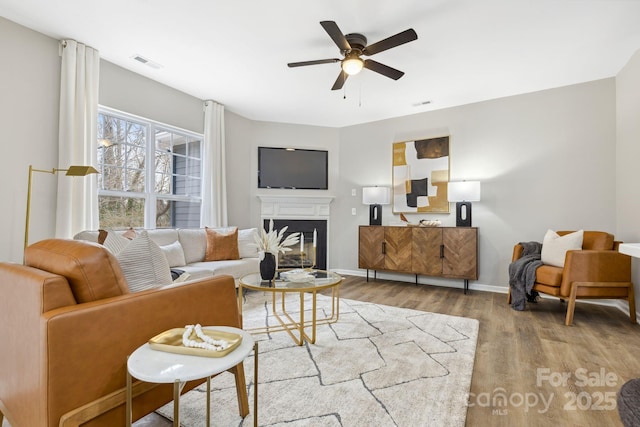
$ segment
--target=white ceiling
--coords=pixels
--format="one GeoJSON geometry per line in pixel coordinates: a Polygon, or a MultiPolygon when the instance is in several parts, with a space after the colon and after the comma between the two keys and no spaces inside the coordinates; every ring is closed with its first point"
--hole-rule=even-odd
{"type": "Polygon", "coordinates": [[[100,50],[101,58],[201,99],[215,99],[229,110],[253,120],[341,127],[615,76],[640,46],[640,0],[294,0],[254,0],[232,1],[210,0],[0,0],[1,16],[57,39],[74,39],[100,50]],[[348,79],[343,91],[330,91],[340,69],[337,63],[288,69],[286,63],[340,57],[338,49],[318,22],[325,20],[335,21],[344,33],[363,33],[370,44],[412,27],[417,32],[418,40],[375,55],[371,58],[407,73],[397,82],[368,70],[348,79]],[[163,66],[155,70],[131,59],[138,54],[163,66]]]}

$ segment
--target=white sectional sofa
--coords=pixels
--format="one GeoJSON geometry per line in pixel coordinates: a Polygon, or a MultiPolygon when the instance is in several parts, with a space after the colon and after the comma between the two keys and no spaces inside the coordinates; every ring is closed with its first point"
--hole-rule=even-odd
{"type": "MultiPolygon", "coordinates": [[[[240,259],[210,261],[205,261],[207,246],[207,235],[205,229],[162,229],[146,230],[150,239],[158,245],[165,255],[172,271],[181,270],[188,273],[188,281],[225,274],[233,276],[236,281],[245,274],[259,272],[259,262],[257,248],[251,244],[255,243],[254,236],[258,230],[254,228],[238,230],[238,251],[240,259]]],[[[99,231],[82,231],[73,238],[98,243],[99,231]]],[[[213,230],[223,233],[232,231],[235,227],[213,228],[213,230]]],[[[115,232],[122,235],[126,230],[115,232]]]]}

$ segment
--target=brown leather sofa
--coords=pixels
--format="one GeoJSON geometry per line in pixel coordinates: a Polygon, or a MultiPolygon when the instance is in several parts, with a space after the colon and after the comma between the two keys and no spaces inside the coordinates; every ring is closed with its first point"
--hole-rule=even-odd
{"type": "MultiPolygon", "coordinates": [[[[566,252],[564,268],[547,265],[542,265],[536,269],[536,279],[533,290],[557,297],[568,302],[565,324],[569,326],[573,320],[576,299],[627,299],[629,304],[630,318],[632,323],[636,323],[634,288],[631,279],[631,257],[618,252],[618,247],[620,243],[614,240],[614,236],[608,233],[599,231],[584,231],[582,250],[571,250],[566,252]]],[[[523,252],[523,245],[516,244],[513,251],[512,261],[519,259],[523,252]]],[[[562,236],[573,231],[557,231],[562,236]]],[[[511,295],[509,291],[508,302],[511,303],[511,295]]]]}
{"type": "MultiPolygon", "coordinates": [[[[130,293],[117,260],[100,245],[81,241],[50,239],[30,245],[25,252],[25,265],[0,262],[0,425],[3,413],[13,427],[52,427],[61,425],[61,419],[71,425],[78,425],[90,418],[86,426],[117,426],[125,424],[126,357],[152,337],[163,331],[188,324],[241,326],[233,276],[221,276],[164,288],[130,293]]],[[[136,383],[134,387],[133,420],[138,419],[172,400],[172,385],[154,385],[136,383]]],[[[231,369],[235,376],[241,417],[249,413],[243,364],[231,369]]],[[[187,383],[183,392],[195,387],[200,381],[187,383]]]]}

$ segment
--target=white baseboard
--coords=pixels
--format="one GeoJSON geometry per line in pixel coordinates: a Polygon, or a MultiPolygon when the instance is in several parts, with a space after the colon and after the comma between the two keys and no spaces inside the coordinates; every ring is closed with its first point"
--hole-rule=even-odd
{"type": "MultiPolygon", "coordinates": [[[[422,284],[463,289],[464,285],[463,280],[437,278],[425,276],[418,276],[418,284],[422,284]]],[[[611,300],[601,299],[584,299],[575,301],[578,303],[583,303],[609,306],[617,308],[628,316],[629,312],[628,304],[622,300],[616,299],[611,300]]],[[[376,274],[377,278],[384,280],[390,280],[411,283],[415,283],[415,275],[409,274],[391,273],[378,271],[376,274]]],[[[489,285],[475,282],[469,284],[469,290],[473,290],[491,292],[504,294],[508,294],[508,287],[502,286],[489,285]]],[[[332,271],[341,274],[351,276],[366,277],[366,271],[362,270],[345,270],[337,269],[332,271]]],[[[558,298],[542,294],[543,298],[556,299],[558,298]]],[[[373,271],[370,271],[369,278],[373,281],[373,271]]],[[[640,314],[637,313],[636,318],[640,320],[640,314]]]]}
{"type": "MultiPolygon", "coordinates": [[[[425,284],[437,286],[463,289],[465,282],[461,279],[450,279],[433,277],[418,275],[418,284],[425,284]]],[[[415,284],[415,275],[403,273],[395,273],[380,271],[376,271],[376,277],[383,280],[390,280],[415,284]]],[[[505,287],[490,285],[474,282],[469,284],[469,290],[475,290],[493,292],[506,294],[509,290],[505,287]]],[[[366,277],[366,271],[360,270],[347,270],[337,269],[333,272],[350,276],[366,277]]],[[[370,280],[373,280],[374,274],[371,269],[369,275],[370,280]]]]}

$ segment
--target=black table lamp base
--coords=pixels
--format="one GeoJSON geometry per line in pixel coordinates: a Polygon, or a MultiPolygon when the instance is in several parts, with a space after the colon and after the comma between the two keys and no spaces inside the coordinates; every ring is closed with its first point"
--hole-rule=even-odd
{"type": "Polygon", "coordinates": [[[381,225],[382,207],[380,204],[371,204],[370,207],[370,225],[381,225]]]}
{"type": "Polygon", "coordinates": [[[471,227],[472,217],[471,202],[456,202],[456,227],[471,227]]]}

